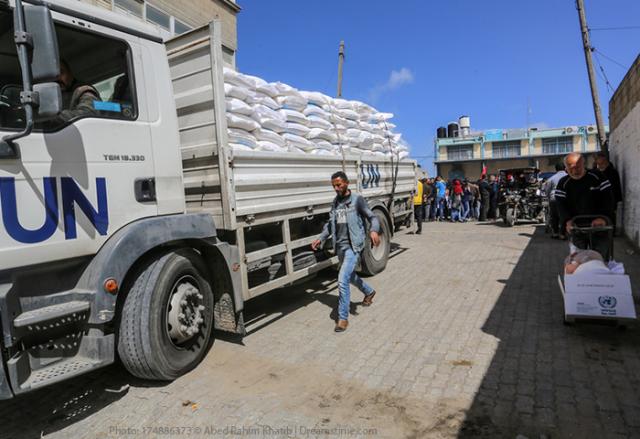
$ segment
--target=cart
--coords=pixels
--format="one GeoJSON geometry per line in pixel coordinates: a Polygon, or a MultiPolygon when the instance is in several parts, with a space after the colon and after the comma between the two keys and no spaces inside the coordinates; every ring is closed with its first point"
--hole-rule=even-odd
{"type": "MultiPolygon", "coordinates": [[[[631,292],[631,284],[628,276],[624,274],[581,274],[565,275],[564,268],[558,275],[558,283],[563,299],[564,324],[572,324],[578,322],[594,322],[607,323],[614,326],[625,327],[628,323],[636,320],[635,309],[631,292]]],[[[595,250],[598,246],[596,240],[606,240],[605,245],[600,245],[600,251],[606,262],[612,261],[614,246],[613,233],[614,229],[609,219],[605,217],[606,225],[595,227],[591,225],[593,220],[603,216],[592,216],[582,215],[573,218],[574,227],[571,232],[571,241],[581,238],[588,248],[595,250]]]]}

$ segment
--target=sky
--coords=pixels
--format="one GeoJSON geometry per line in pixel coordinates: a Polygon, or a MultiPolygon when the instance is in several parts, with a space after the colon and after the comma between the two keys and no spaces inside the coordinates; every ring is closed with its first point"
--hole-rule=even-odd
{"type": "MultiPolygon", "coordinates": [[[[543,127],[560,127],[595,123],[575,0],[407,0],[400,2],[376,0],[237,0],[242,9],[238,16],[238,41],[237,66],[239,71],[259,76],[269,81],[282,81],[299,89],[320,91],[331,96],[336,96],[339,42],[344,39],[346,50],[343,81],[343,97],[370,103],[381,111],[394,113],[396,129],[411,146],[411,154],[428,172],[433,172],[433,145],[436,129],[464,115],[470,116],[472,130],[503,128],[543,127]]],[[[608,101],[640,51],[640,0],[584,0],[589,25],[601,103],[606,124],[608,118],[608,101]]]]}

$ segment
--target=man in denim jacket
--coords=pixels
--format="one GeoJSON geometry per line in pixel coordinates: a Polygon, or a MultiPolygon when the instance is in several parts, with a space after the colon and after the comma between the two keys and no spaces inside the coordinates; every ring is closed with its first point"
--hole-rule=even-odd
{"type": "Polygon", "coordinates": [[[344,332],[347,328],[350,303],[350,282],[357,287],[366,295],[362,303],[365,307],[371,305],[376,291],[359,277],[355,271],[361,253],[364,248],[366,240],[365,218],[371,223],[370,232],[371,243],[375,246],[379,245],[380,224],[375,214],[370,210],[366,201],[362,196],[351,192],[348,187],[349,181],[345,173],[340,171],[333,174],[331,178],[332,185],[337,195],[334,200],[329,220],[325,225],[321,234],[312,244],[313,251],[322,246],[328,238],[332,237],[334,249],[339,257],[340,263],[340,270],[338,278],[339,297],[338,316],[338,321],[335,327],[335,332],[344,332]]]}

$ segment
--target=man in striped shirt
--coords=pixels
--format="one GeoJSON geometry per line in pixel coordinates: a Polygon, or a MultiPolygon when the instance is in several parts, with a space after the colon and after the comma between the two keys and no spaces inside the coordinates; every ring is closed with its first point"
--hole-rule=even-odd
{"type": "Polygon", "coordinates": [[[574,227],[573,218],[579,215],[588,215],[597,216],[588,224],[578,224],[583,226],[587,225],[598,227],[607,225],[607,219],[611,219],[614,211],[614,199],[611,184],[602,173],[596,170],[586,170],[584,157],[580,154],[575,152],[567,155],[564,160],[566,170],[568,174],[559,181],[555,191],[555,196],[561,225],[571,237],[572,245],[580,249],[592,249],[598,251],[607,260],[611,257],[606,233],[595,233],[591,237],[579,234],[571,234],[574,227]]]}

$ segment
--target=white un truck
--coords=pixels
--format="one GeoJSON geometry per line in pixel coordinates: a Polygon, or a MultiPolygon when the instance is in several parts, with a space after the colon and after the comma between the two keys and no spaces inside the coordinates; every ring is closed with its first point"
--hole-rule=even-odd
{"type": "Polygon", "coordinates": [[[338,262],[328,249],[314,253],[309,247],[327,218],[334,195],[328,179],[334,171],[345,169],[355,189],[364,195],[382,224],[382,244],[364,249],[361,271],[374,275],[386,267],[393,230],[410,218],[415,180],[415,162],[375,156],[330,156],[233,150],[228,146],[223,75],[225,60],[217,22],[164,43],[152,26],[72,0],[0,0],[0,318],[1,332],[0,399],[6,399],[113,363],[117,355],[132,374],[148,379],[171,380],[197,366],[210,347],[215,329],[244,335],[243,308],[246,300],[306,277],[338,262]],[[89,112],[82,108],[82,95],[62,93],[56,80],[62,64],[101,94],[89,112]]]}

